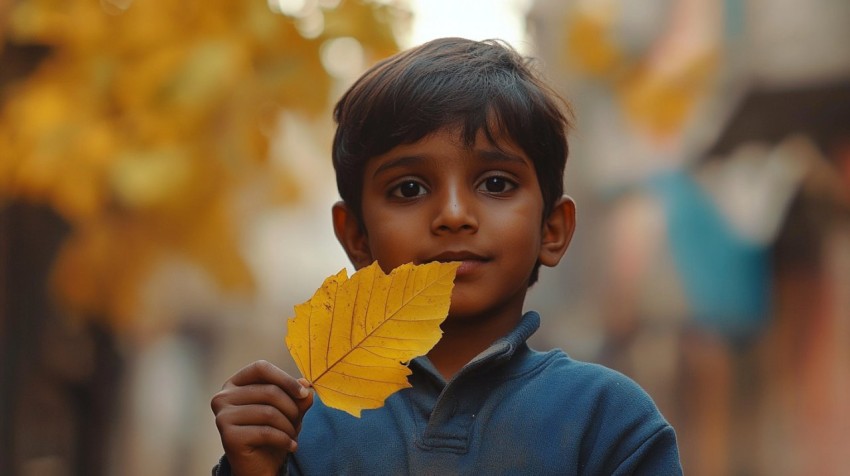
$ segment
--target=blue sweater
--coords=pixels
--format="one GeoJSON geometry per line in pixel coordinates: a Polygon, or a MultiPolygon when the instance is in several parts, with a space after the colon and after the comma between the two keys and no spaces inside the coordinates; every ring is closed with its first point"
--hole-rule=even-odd
{"type": "MultiPolygon", "coordinates": [[[[364,411],[360,419],[324,406],[318,399],[304,417],[298,451],[288,459],[288,474],[335,475],[473,474],[598,475],[620,474],[673,475],[682,474],[674,430],[662,416],[649,396],[632,380],[603,366],[575,361],[561,351],[539,352],[530,349],[525,340],[539,328],[539,314],[527,312],[516,329],[468,363],[453,379],[447,383],[425,357],[411,361],[411,387],[389,397],[382,409],[364,411]]],[[[213,474],[230,474],[225,457],[213,474]]]]}

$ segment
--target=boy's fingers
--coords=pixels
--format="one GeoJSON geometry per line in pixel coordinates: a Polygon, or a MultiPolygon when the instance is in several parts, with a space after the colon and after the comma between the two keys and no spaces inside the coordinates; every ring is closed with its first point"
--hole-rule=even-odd
{"type": "Polygon", "coordinates": [[[301,399],[307,397],[310,393],[299,381],[264,359],[250,364],[236,373],[225,385],[241,386],[259,383],[270,383],[276,385],[282,389],[293,398],[301,399]]]}
{"type": "MultiPolygon", "coordinates": [[[[264,447],[277,448],[286,451],[293,452],[297,447],[296,440],[286,433],[276,428],[266,425],[242,425],[240,426],[234,426],[229,430],[234,441],[238,441],[243,448],[248,447],[257,448],[264,447]]],[[[240,448],[230,448],[229,451],[240,451],[240,448]]]]}
{"type": "Polygon", "coordinates": [[[255,404],[235,407],[228,407],[217,415],[216,422],[221,428],[250,426],[259,427],[267,426],[283,432],[293,439],[297,438],[296,423],[292,420],[279,412],[275,407],[261,404],[255,404]]]}
{"type": "MultiPolygon", "coordinates": [[[[303,413],[300,403],[306,399],[294,399],[276,385],[268,384],[250,384],[240,387],[233,387],[223,390],[218,397],[223,399],[225,405],[241,406],[257,404],[263,404],[274,408],[289,419],[294,421],[300,419],[303,413]]],[[[219,407],[225,406],[220,403],[219,407]]]]}

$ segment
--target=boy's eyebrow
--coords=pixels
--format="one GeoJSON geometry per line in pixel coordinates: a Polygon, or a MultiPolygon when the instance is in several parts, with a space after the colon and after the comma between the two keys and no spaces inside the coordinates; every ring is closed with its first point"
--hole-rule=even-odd
{"type": "Polygon", "coordinates": [[[373,177],[376,177],[387,170],[397,167],[401,167],[411,165],[423,161],[424,157],[417,155],[409,155],[405,156],[402,156],[388,161],[378,166],[373,175],[373,177]]]}
{"type": "Polygon", "coordinates": [[[487,149],[477,152],[481,157],[489,161],[506,162],[514,163],[526,166],[526,167],[531,166],[530,159],[527,159],[515,154],[499,149],[487,149]]]}
{"type": "MultiPolygon", "coordinates": [[[[527,167],[531,167],[530,160],[509,152],[498,149],[485,149],[476,151],[476,154],[487,161],[513,163],[527,167]]],[[[376,177],[382,173],[393,168],[412,165],[424,161],[426,157],[419,155],[405,155],[388,161],[378,166],[372,177],[376,177]]]]}

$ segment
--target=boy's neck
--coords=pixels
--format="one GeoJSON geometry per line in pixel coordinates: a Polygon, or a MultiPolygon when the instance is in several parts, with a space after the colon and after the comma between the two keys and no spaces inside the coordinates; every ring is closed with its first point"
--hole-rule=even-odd
{"type": "Polygon", "coordinates": [[[444,333],[441,339],[427,355],[429,359],[442,376],[448,381],[470,361],[500,338],[511,332],[516,327],[523,314],[519,312],[496,319],[452,319],[451,315],[442,325],[444,333]]]}

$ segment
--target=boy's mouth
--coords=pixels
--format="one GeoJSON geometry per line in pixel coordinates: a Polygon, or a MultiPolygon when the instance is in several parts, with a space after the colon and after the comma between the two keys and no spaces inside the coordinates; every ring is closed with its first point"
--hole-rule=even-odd
{"type": "Polygon", "coordinates": [[[456,261],[460,262],[467,261],[487,261],[488,259],[483,256],[467,251],[447,251],[449,252],[444,252],[425,261],[451,262],[456,261]]]}
{"type": "Polygon", "coordinates": [[[460,262],[461,264],[457,270],[456,275],[459,277],[469,274],[481,265],[489,260],[489,258],[467,251],[451,251],[447,252],[444,252],[425,261],[426,262],[436,261],[441,262],[460,262]]]}

